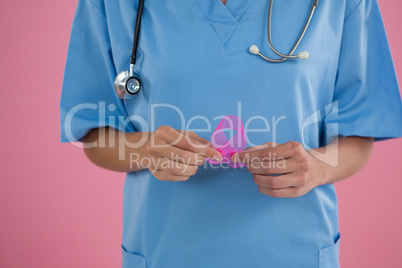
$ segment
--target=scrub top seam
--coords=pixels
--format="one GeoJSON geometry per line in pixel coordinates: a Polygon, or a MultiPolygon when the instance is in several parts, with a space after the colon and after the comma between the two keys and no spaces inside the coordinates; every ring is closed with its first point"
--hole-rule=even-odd
{"type": "Polygon", "coordinates": [[[350,18],[352,14],[356,11],[363,1],[364,0],[360,0],[359,2],[347,16],[345,17],[344,22],[345,24],[346,22],[349,18],[350,18]]]}
{"type": "Polygon", "coordinates": [[[105,19],[106,19],[106,14],[101,10],[102,9],[98,7],[93,1],[94,0],[88,0],[92,5],[92,6],[100,12],[105,19]]]}
{"type": "Polygon", "coordinates": [[[251,0],[249,3],[249,4],[245,9],[244,11],[238,19],[237,21],[239,22],[241,21],[244,16],[245,18],[245,16],[248,12],[250,7],[254,1],[255,0],[251,0]]]}
{"type": "MultiPolygon", "coordinates": [[[[88,1],[100,14],[102,16],[105,23],[106,34],[109,45],[110,60],[113,70],[114,73],[117,74],[116,62],[115,62],[114,58],[112,45],[110,33],[109,24],[106,15],[102,11],[93,1],[94,0],[88,0],[88,1]]],[[[120,104],[120,108],[122,109],[123,114],[125,118],[129,118],[129,113],[127,109],[125,101],[119,99],[116,101],[120,104]]],[[[130,120],[130,124],[133,128],[136,133],[138,131],[137,130],[132,122],[130,120]]],[[[112,85],[109,90],[113,90],[113,80],[111,80],[112,84],[112,85]]],[[[139,50],[142,52],[141,48],[139,50]]],[[[128,126],[125,126],[125,130],[126,128],[128,126]]],[[[138,64],[134,65],[137,66],[137,65],[138,64]]]]}

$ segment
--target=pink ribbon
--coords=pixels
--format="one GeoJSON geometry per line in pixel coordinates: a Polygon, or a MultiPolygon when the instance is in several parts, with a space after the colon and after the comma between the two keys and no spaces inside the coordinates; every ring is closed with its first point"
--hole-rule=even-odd
{"type": "Polygon", "coordinates": [[[222,154],[222,158],[221,162],[206,158],[206,160],[210,163],[214,165],[218,165],[222,163],[227,163],[230,167],[237,168],[246,166],[246,164],[235,163],[230,160],[233,154],[243,151],[246,146],[246,139],[242,121],[239,117],[232,115],[228,115],[222,119],[217,127],[212,134],[211,138],[211,142],[214,148],[222,154]],[[229,133],[231,138],[228,140],[226,133],[229,133]]]}

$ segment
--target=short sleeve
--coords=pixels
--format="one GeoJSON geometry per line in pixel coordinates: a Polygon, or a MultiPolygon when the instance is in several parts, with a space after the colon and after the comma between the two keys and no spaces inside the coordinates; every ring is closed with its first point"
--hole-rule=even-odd
{"type": "Polygon", "coordinates": [[[376,0],[362,0],[345,18],[334,98],[335,107],[327,117],[325,124],[330,125],[337,124],[337,128],[328,127],[327,131],[336,129],[337,133],[325,133],[329,136],[354,136],[373,137],[378,140],[398,137],[402,137],[402,108],[401,97],[393,62],[380,10],[376,0]]]}
{"type": "Polygon", "coordinates": [[[135,131],[134,126],[127,121],[127,115],[123,101],[118,98],[113,89],[113,84],[116,73],[112,57],[111,48],[111,44],[108,31],[107,19],[101,9],[93,4],[91,0],[79,0],[73,23],[67,57],[60,104],[61,132],[61,142],[81,141],[82,137],[86,135],[91,129],[109,126],[121,131],[130,132],[135,131]]]}

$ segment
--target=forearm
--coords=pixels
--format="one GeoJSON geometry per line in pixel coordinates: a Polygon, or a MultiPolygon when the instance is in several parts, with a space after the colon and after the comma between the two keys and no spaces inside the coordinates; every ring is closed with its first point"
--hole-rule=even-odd
{"type": "Polygon", "coordinates": [[[349,177],[363,168],[370,158],[373,144],[373,138],[369,138],[352,136],[353,137],[342,137],[338,138],[338,143],[332,142],[326,146],[313,150],[319,153],[317,154],[311,151],[316,161],[318,169],[319,175],[322,179],[322,184],[333,183],[349,177]]]}
{"type": "Polygon", "coordinates": [[[87,148],[84,149],[86,155],[91,162],[100,167],[110,170],[121,172],[127,172],[136,171],[146,168],[134,163],[133,165],[132,157],[134,153],[137,160],[146,157],[146,142],[140,139],[148,139],[150,133],[142,132],[133,132],[129,133],[121,132],[112,128],[100,128],[93,130],[84,137],[83,141],[87,148]]]}
{"type": "Polygon", "coordinates": [[[179,131],[169,126],[160,126],[153,132],[139,132],[129,133],[121,132],[112,128],[102,128],[93,130],[83,138],[85,152],[88,158],[95,164],[99,166],[113,171],[128,172],[137,171],[143,169],[147,169],[158,179],[164,181],[184,181],[197,172],[199,166],[203,164],[206,158],[213,159],[220,161],[221,157],[220,153],[213,148],[210,142],[200,137],[196,133],[189,131],[179,131]]]}

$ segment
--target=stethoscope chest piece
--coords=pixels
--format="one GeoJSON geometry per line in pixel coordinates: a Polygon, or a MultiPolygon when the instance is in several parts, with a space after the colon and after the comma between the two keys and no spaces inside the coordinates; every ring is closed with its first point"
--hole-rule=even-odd
{"type": "Polygon", "coordinates": [[[141,90],[142,86],[141,81],[138,75],[139,74],[134,73],[130,74],[130,71],[126,70],[128,71],[123,71],[118,74],[114,82],[114,88],[116,93],[121,99],[126,100],[130,100],[136,97],[141,90]]]}

